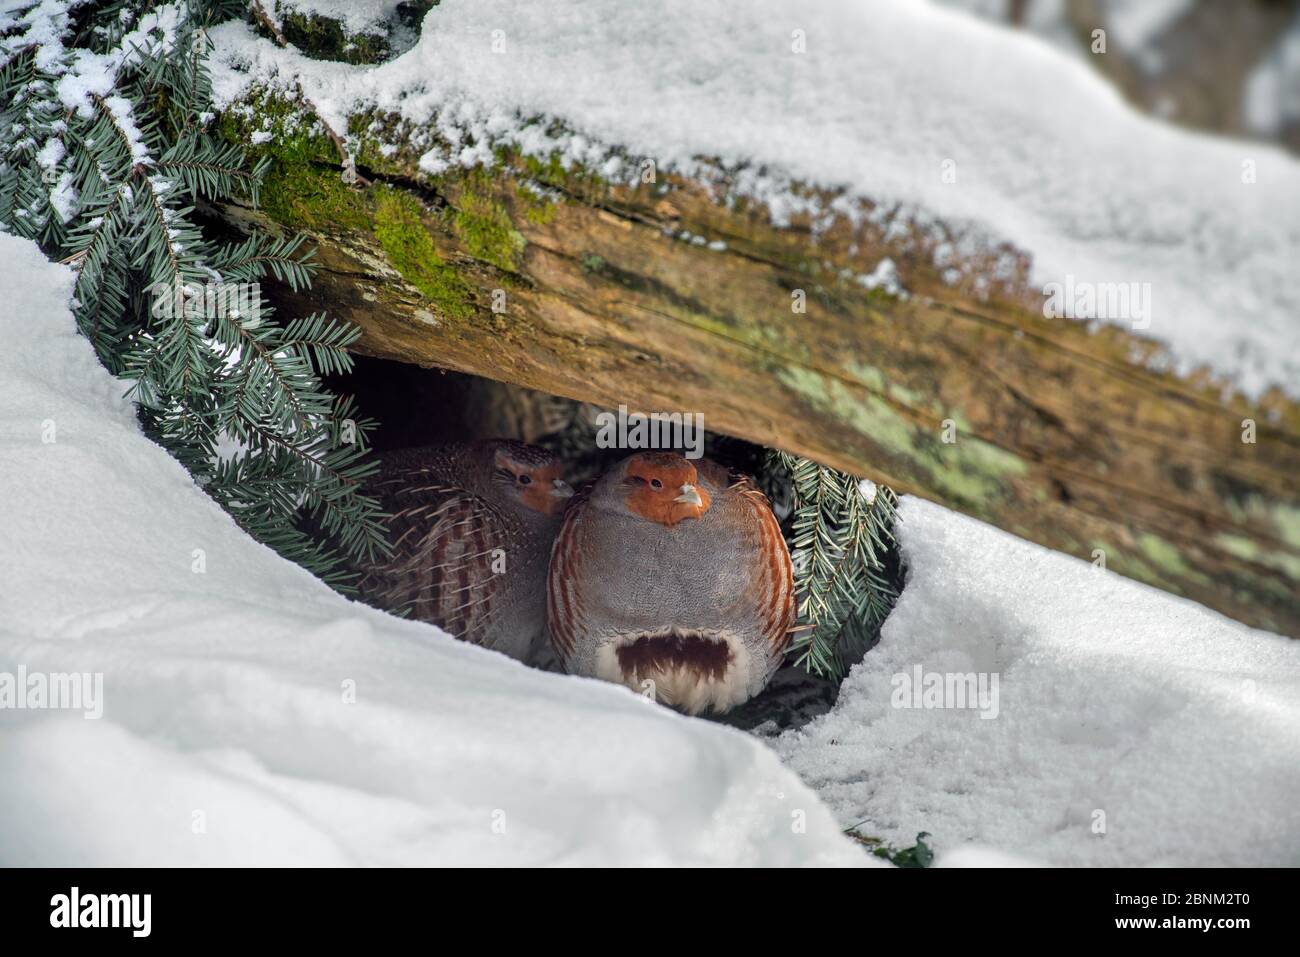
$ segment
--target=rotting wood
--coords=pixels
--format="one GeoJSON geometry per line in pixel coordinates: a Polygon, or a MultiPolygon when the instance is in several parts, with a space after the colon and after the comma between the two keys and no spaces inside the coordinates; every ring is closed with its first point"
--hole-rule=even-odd
{"type": "MultiPolygon", "coordinates": [[[[719,186],[667,177],[637,188],[607,184],[595,177],[504,156],[494,172],[455,172],[427,181],[400,155],[363,168],[375,185],[332,197],[315,216],[309,204],[264,203],[281,225],[308,233],[318,246],[319,276],[307,293],[279,292],[286,310],[325,310],[361,326],[360,352],[467,372],[609,407],[703,413],[708,429],[795,452],[935,501],[1089,562],[1102,553],[1107,568],[1214,608],[1247,623],[1300,637],[1300,407],[1276,390],[1254,404],[1202,374],[1181,379],[1152,367],[1156,344],[1116,327],[1047,319],[1024,284],[1013,280],[980,296],[969,280],[947,284],[926,249],[884,239],[880,231],[841,220],[815,235],[808,221],[773,227],[762,209],[723,200],[719,186]],[[857,282],[887,255],[897,263],[910,295],[901,299],[857,282]],[[807,313],[791,312],[796,290],[805,294],[807,313]],[[1254,421],[1255,443],[1243,442],[1243,419],[1254,421]]],[[[266,212],[227,206],[227,218],[268,220],[266,212]]],[[[339,170],[317,162],[306,173],[337,181],[339,170]]]]}

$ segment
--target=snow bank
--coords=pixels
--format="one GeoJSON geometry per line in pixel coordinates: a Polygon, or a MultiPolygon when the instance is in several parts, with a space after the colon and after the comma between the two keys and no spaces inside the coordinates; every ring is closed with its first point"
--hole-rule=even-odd
{"type": "Polygon", "coordinates": [[[300,14],[308,17],[317,16],[339,21],[349,35],[364,33],[384,34],[396,20],[398,8],[403,0],[278,0],[274,5],[276,18],[282,20],[286,13],[300,14]]]}
{"type": "Polygon", "coordinates": [[[1081,315],[1129,325],[1169,345],[1181,368],[1204,363],[1254,394],[1273,383],[1292,389],[1300,379],[1300,229],[1300,164],[1275,148],[1187,133],[1134,113],[1089,66],[1035,39],[929,4],[854,0],[754,0],[740,5],[677,0],[638,5],[616,0],[446,0],[427,15],[419,43],[401,57],[378,68],[323,64],[274,47],[237,22],[214,30],[218,97],[232,99],[253,80],[298,81],[336,130],[359,107],[374,105],[435,126],[451,147],[431,149],[422,162],[428,171],[491,160],[492,145],[508,141],[537,154],[556,149],[615,178],[621,174],[618,151],[690,173],[699,157],[715,157],[742,170],[740,188],[769,202],[778,217],[799,203],[787,191],[792,180],[845,190],[848,196],[903,207],[906,216],[924,224],[936,219],[995,241],[1007,240],[1033,254],[1035,284],[1064,283],[1101,292],[1107,283],[1135,283],[1150,303],[1121,315],[1081,301],[1081,315]]]}
{"type": "Polygon", "coordinates": [[[0,526],[7,532],[0,563],[0,677],[71,672],[103,675],[102,718],[67,710],[0,710],[0,864],[876,864],[838,832],[850,823],[901,848],[927,830],[940,867],[1051,864],[1300,864],[1300,647],[908,496],[901,505],[901,540],[910,580],[877,648],[850,674],[836,708],[804,729],[771,740],[779,757],[742,732],[673,714],[612,685],[544,673],[347,601],[243,535],[164,452],[141,437],[122,389],[97,363],[67,311],[72,273],[45,261],[31,243],[0,234],[0,526]],[[977,673],[999,681],[985,708],[900,708],[896,675],[977,673]]]}
{"type": "Polygon", "coordinates": [[[900,542],[910,569],[907,585],[877,647],[849,674],[835,709],[802,730],[774,740],[776,750],[848,825],[863,821],[860,831],[905,847],[924,829],[942,864],[987,866],[1016,859],[1068,865],[1300,865],[1300,642],[1253,630],[1206,610],[914,498],[901,502],[900,542]],[[998,676],[996,717],[984,718],[974,709],[894,707],[917,699],[900,693],[919,665],[923,674],[976,673],[998,676]],[[998,852],[962,847],[972,841],[998,852]]]}
{"type": "Polygon", "coordinates": [[[0,677],[73,672],[103,675],[102,719],[67,710],[0,710],[0,865],[373,864],[860,864],[872,861],[848,841],[817,798],[761,744],[740,732],[673,714],[612,685],[536,672],[496,654],[464,645],[423,624],[398,620],[347,601],[244,535],[164,452],[141,436],[119,384],[98,365],[67,310],[73,275],[43,259],[32,243],[0,234],[0,528],[0,677]]]}

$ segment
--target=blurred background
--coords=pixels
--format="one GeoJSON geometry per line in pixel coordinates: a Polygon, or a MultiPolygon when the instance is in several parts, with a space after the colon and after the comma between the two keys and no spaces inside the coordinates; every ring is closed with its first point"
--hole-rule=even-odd
{"type": "Polygon", "coordinates": [[[1054,46],[1083,59],[1109,79],[1128,101],[1146,112],[1192,128],[1273,142],[1300,156],[1300,0],[939,0],[942,4],[1037,35],[1054,46]],[[1090,55],[1096,29],[1105,30],[1105,56],[1090,55]]]}

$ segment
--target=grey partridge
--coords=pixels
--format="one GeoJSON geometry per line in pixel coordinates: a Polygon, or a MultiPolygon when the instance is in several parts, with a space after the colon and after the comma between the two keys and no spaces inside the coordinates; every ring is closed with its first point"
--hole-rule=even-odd
{"type": "Polygon", "coordinates": [[[381,471],[369,485],[391,517],[388,526],[393,555],[364,569],[358,588],[368,603],[437,625],[456,637],[526,661],[536,653],[544,635],[546,565],[562,511],[573,491],[561,480],[561,462],[545,449],[505,439],[399,451],[384,456],[381,471]]]}
{"type": "Polygon", "coordinates": [[[696,465],[676,453],[644,452],[627,457],[572,502],[554,546],[549,570],[547,619],[550,641],[567,672],[624,684],[688,713],[729,710],[761,691],[781,662],[796,615],[792,564],[779,526],[765,496],[751,481],[703,458],[696,465]]]}

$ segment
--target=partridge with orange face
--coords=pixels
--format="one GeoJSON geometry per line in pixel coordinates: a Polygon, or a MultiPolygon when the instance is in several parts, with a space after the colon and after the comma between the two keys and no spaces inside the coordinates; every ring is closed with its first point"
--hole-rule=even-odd
{"type": "Polygon", "coordinates": [[[546,565],[562,511],[573,491],[562,481],[560,461],[547,450],[513,441],[493,441],[410,450],[384,455],[382,471],[370,489],[392,516],[388,524],[393,556],[366,568],[358,586],[363,597],[374,605],[438,625],[454,636],[525,661],[532,659],[544,635],[546,565]]]}
{"type": "Polygon", "coordinates": [[[765,496],[749,480],[705,459],[694,464],[677,453],[645,452],[625,458],[571,505],[553,548],[548,579],[547,619],[550,642],[568,672],[623,684],[688,713],[729,710],[759,693],[779,666],[795,619],[793,568],[780,529],[765,496]]]}

